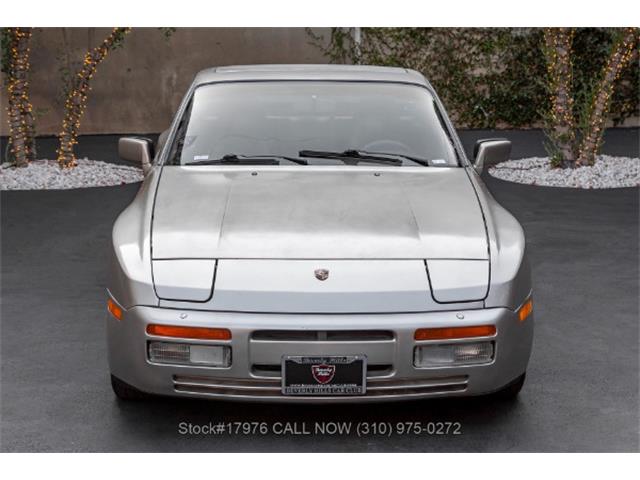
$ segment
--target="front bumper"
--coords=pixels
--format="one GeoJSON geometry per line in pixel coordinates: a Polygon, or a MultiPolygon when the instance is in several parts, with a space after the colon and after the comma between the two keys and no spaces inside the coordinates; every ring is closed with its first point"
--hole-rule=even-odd
{"type": "MultiPolygon", "coordinates": [[[[533,314],[521,323],[514,312],[501,308],[426,313],[323,315],[263,314],[196,311],[149,307],[134,307],[124,312],[122,320],[107,316],[108,350],[111,373],[128,384],[144,392],[161,395],[281,402],[318,402],[325,403],[378,401],[450,396],[466,396],[490,393],[508,384],[525,372],[531,351],[533,335],[533,314]],[[281,394],[280,364],[282,355],[348,355],[364,354],[368,357],[367,390],[364,396],[334,397],[285,396],[281,394]],[[414,341],[415,329],[474,325],[496,325],[494,360],[490,363],[465,366],[414,368],[413,353],[416,345],[431,343],[414,341]],[[151,340],[172,341],[164,337],[152,337],[145,332],[149,323],[157,324],[228,328],[233,333],[230,341],[175,340],[181,343],[230,345],[232,349],[232,364],[227,368],[156,364],[149,362],[147,355],[147,342],[151,340]]],[[[477,337],[456,342],[479,341],[477,337]]]]}

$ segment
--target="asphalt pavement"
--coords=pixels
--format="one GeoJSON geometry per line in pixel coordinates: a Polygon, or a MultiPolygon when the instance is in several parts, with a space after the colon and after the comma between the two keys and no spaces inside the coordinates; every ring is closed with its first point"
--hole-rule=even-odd
{"type": "MultiPolygon", "coordinates": [[[[0,451],[420,451],[639,451],[639,434],[638,189],[590,191],[517,185],[486,177],[494,196],[520,220],[526,232],[534,279],[536,332],[533,352],[525,386],[516,402],[501,402],[478,399],[438,400],[359,406],[283,406],[159,398],[141,403],[121,403],[111,393],[107,368],[104,321],[107,246],[113,221],[135,195],[138,185],[63,191],[1,192],[1,206],[1,406],[0,451]],[[450,422],[461,425],[445,434],[397,434],[399,422],[450,422]],[[182,434],[184,429],[237,422],[255,422],[256,433],[245,434],[246,423],[237,431],[212,434],[182,434]],[[351,432],[319,434],[313,430],[324,422],[352,422],[351,432]],[[369,432],[357,434],[356,425],[369,424],[369,432]],[[397,432],[388,436],[385,429],[389,426],[397,432]]],[[[88,137],[80,140],[80,148],[103,160],[113,159],[115,137],[103,137],[105,147],[88,137]]],[[[627,140],[608,142],[605,148],[615,154],[638,155],[637,130],[621,134],[627,140]]],[[[527,155],[543,154],[539,136],[527,139],[513,131],[514,151],[527,155]]],[[[478,136],[491,132],[462,133],[468,148],[478,136]]]]}

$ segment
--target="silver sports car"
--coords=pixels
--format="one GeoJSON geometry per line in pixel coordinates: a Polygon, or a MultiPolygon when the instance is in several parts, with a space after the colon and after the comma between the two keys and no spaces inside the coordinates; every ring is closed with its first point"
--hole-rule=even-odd
{"type": "Polygon", "coordinates": [[[436,93],[422,75],[412,70],[363,66],[278,65],[213,68],[197,74],[169,128],[155,144],[145,138],[122,138],[118,145],[122,159],[139,162],[147,175],[134,201],[121,213],[113,228],[107,307],[109,363],[113,388],[118,398],[133,399],[152,394],[224,399],[290,402],[357,402],[492,394],[515,397],[523,385],[533,339],[532,290],[523,231],[517,220],[492,198],[479,176],[484,166],[508,159],[511,144],[502,138],[478,141],[473,158],[469,161],[436,93]]]}

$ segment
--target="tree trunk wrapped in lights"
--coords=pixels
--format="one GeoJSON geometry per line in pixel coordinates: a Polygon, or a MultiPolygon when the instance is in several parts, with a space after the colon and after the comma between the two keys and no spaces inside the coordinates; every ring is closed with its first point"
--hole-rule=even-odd
{"type": "Polygon", "coordinates": [[[571,167],[593,165],[602,144],[603,136],[611,105],[611,99],[614,92],[615,83],[621,72],[629,63],[632,57],[636,55],[640,29],[636,28],[624,28],[617,31],[606,63],[591,85],[586,99],[580,102],[577,110],[584,113],[577,115],[574,107],[573,68],[571,53],[573,30],[566,28],[547,28],[544,33],[545,41],[545,54],[547,63],[549,87],[551,97],[546,132],[552,144],[547,146],[551,157],[551,162],[554,167],[571,167]]]}
{"type": "Polygon", "coordinates": [[[576,156],[576,146],[573,92],[573,71],[571,55],[571,50],[574,33],[573,28],[545,28],[544,33],[544,51],[546,56],[551,105],[548,115],[546,132],[552,143],[552,149],[551,162],[554,167],[565,167],[570,166],[574,163],[576,156]]]}
{"type": "Polygon", "coordinates": [[[597,154],[602,144],[604,131],[608,115],[615,83],[624,67],[630,62],[632,57],[638,50],[634,48],[638,43],[640,29],[634,28],[625,28],[613,46],[611,54],[594,91],[588,110],[586,128],[583,134],[578,157],[576,163],[580,165],[593,165],[597,154]]]}
{"type": "Polygon", "coordinates": [[[5,72],[8,98],[8,119],[10,135],[11,151],[15,159],[16,166],[25,166],[35,158],[35,130],[32,107],[29,98],[29,87],[28,78],[30,66],[29,60],[30,52],[29,44],[31,38],[32,28],[6,28],[3,37],[3,46],[6,51],[3,57],[3,71],[5,72]]]}
{"type": "Polygon", "coordinates": [[[131,29],[126,27],[117,27],[103,40],[101,44],[86,53],[82,66],[72,79],[72,84],[65,102],[65,115],[63,121],[62,130],[59,135],[59,147],[57,151],[57,159],[61,167],[66,168],[73,167],[77,164],[73,147],[77,144],[77,137],[79,132],[80,122],[86,106],[87,98],[90,88],[90,82],[98,67],[110,51],[120,46],[125,36],[131,29]]]}

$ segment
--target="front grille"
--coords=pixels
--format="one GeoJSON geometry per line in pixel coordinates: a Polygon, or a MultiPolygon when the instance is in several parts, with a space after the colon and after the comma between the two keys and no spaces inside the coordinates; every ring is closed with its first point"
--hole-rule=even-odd
{"type": "Polygon", "coordinates": [[[284,342],[293,341],[304,341],[309,342],[320,341],[343,342],[360,342],[385,341],[394,340],[394,336],[393,332],[384,330],[332,330],[328,331],[314,330],[262,330],[251,333],[251,340],[284,342]]]}
{"type": "Polygon", "coordinates": [[[393,364],[396,353],[396,337],[393,331],[385,330],[307,330],[303,329],[291,330],[272,330],[256,330],[250,334],[249,343],[249,362],[251,374],[257,377],[272,379],[279,379],[281,375],[281,363],[284,355],[300,355],[302,351],[307,356],[337,356],[350,355],[355,353],[367,356],[367,374],[368,378],[388,377],[394,374],[395,368],[393,364]]]}
{"type": "MultiPolygon", "coordinates": [[[[226,397],[252,399],[275,399],[294,398],[302,400],[312,398],[330,400],[343,397],[286,397],[281,394],[281,384],[279,379],[267,379],[259,380],[247,379],[217,378],[201,376],[173,376],[174,391],[213,397],[226,397]]],[[[395,380],[381,379],[368,381],[365,398],[388,398],[433,395],[465,391],[468,383],[468,375],[455,376],[416,380],[395,380]]]]}

